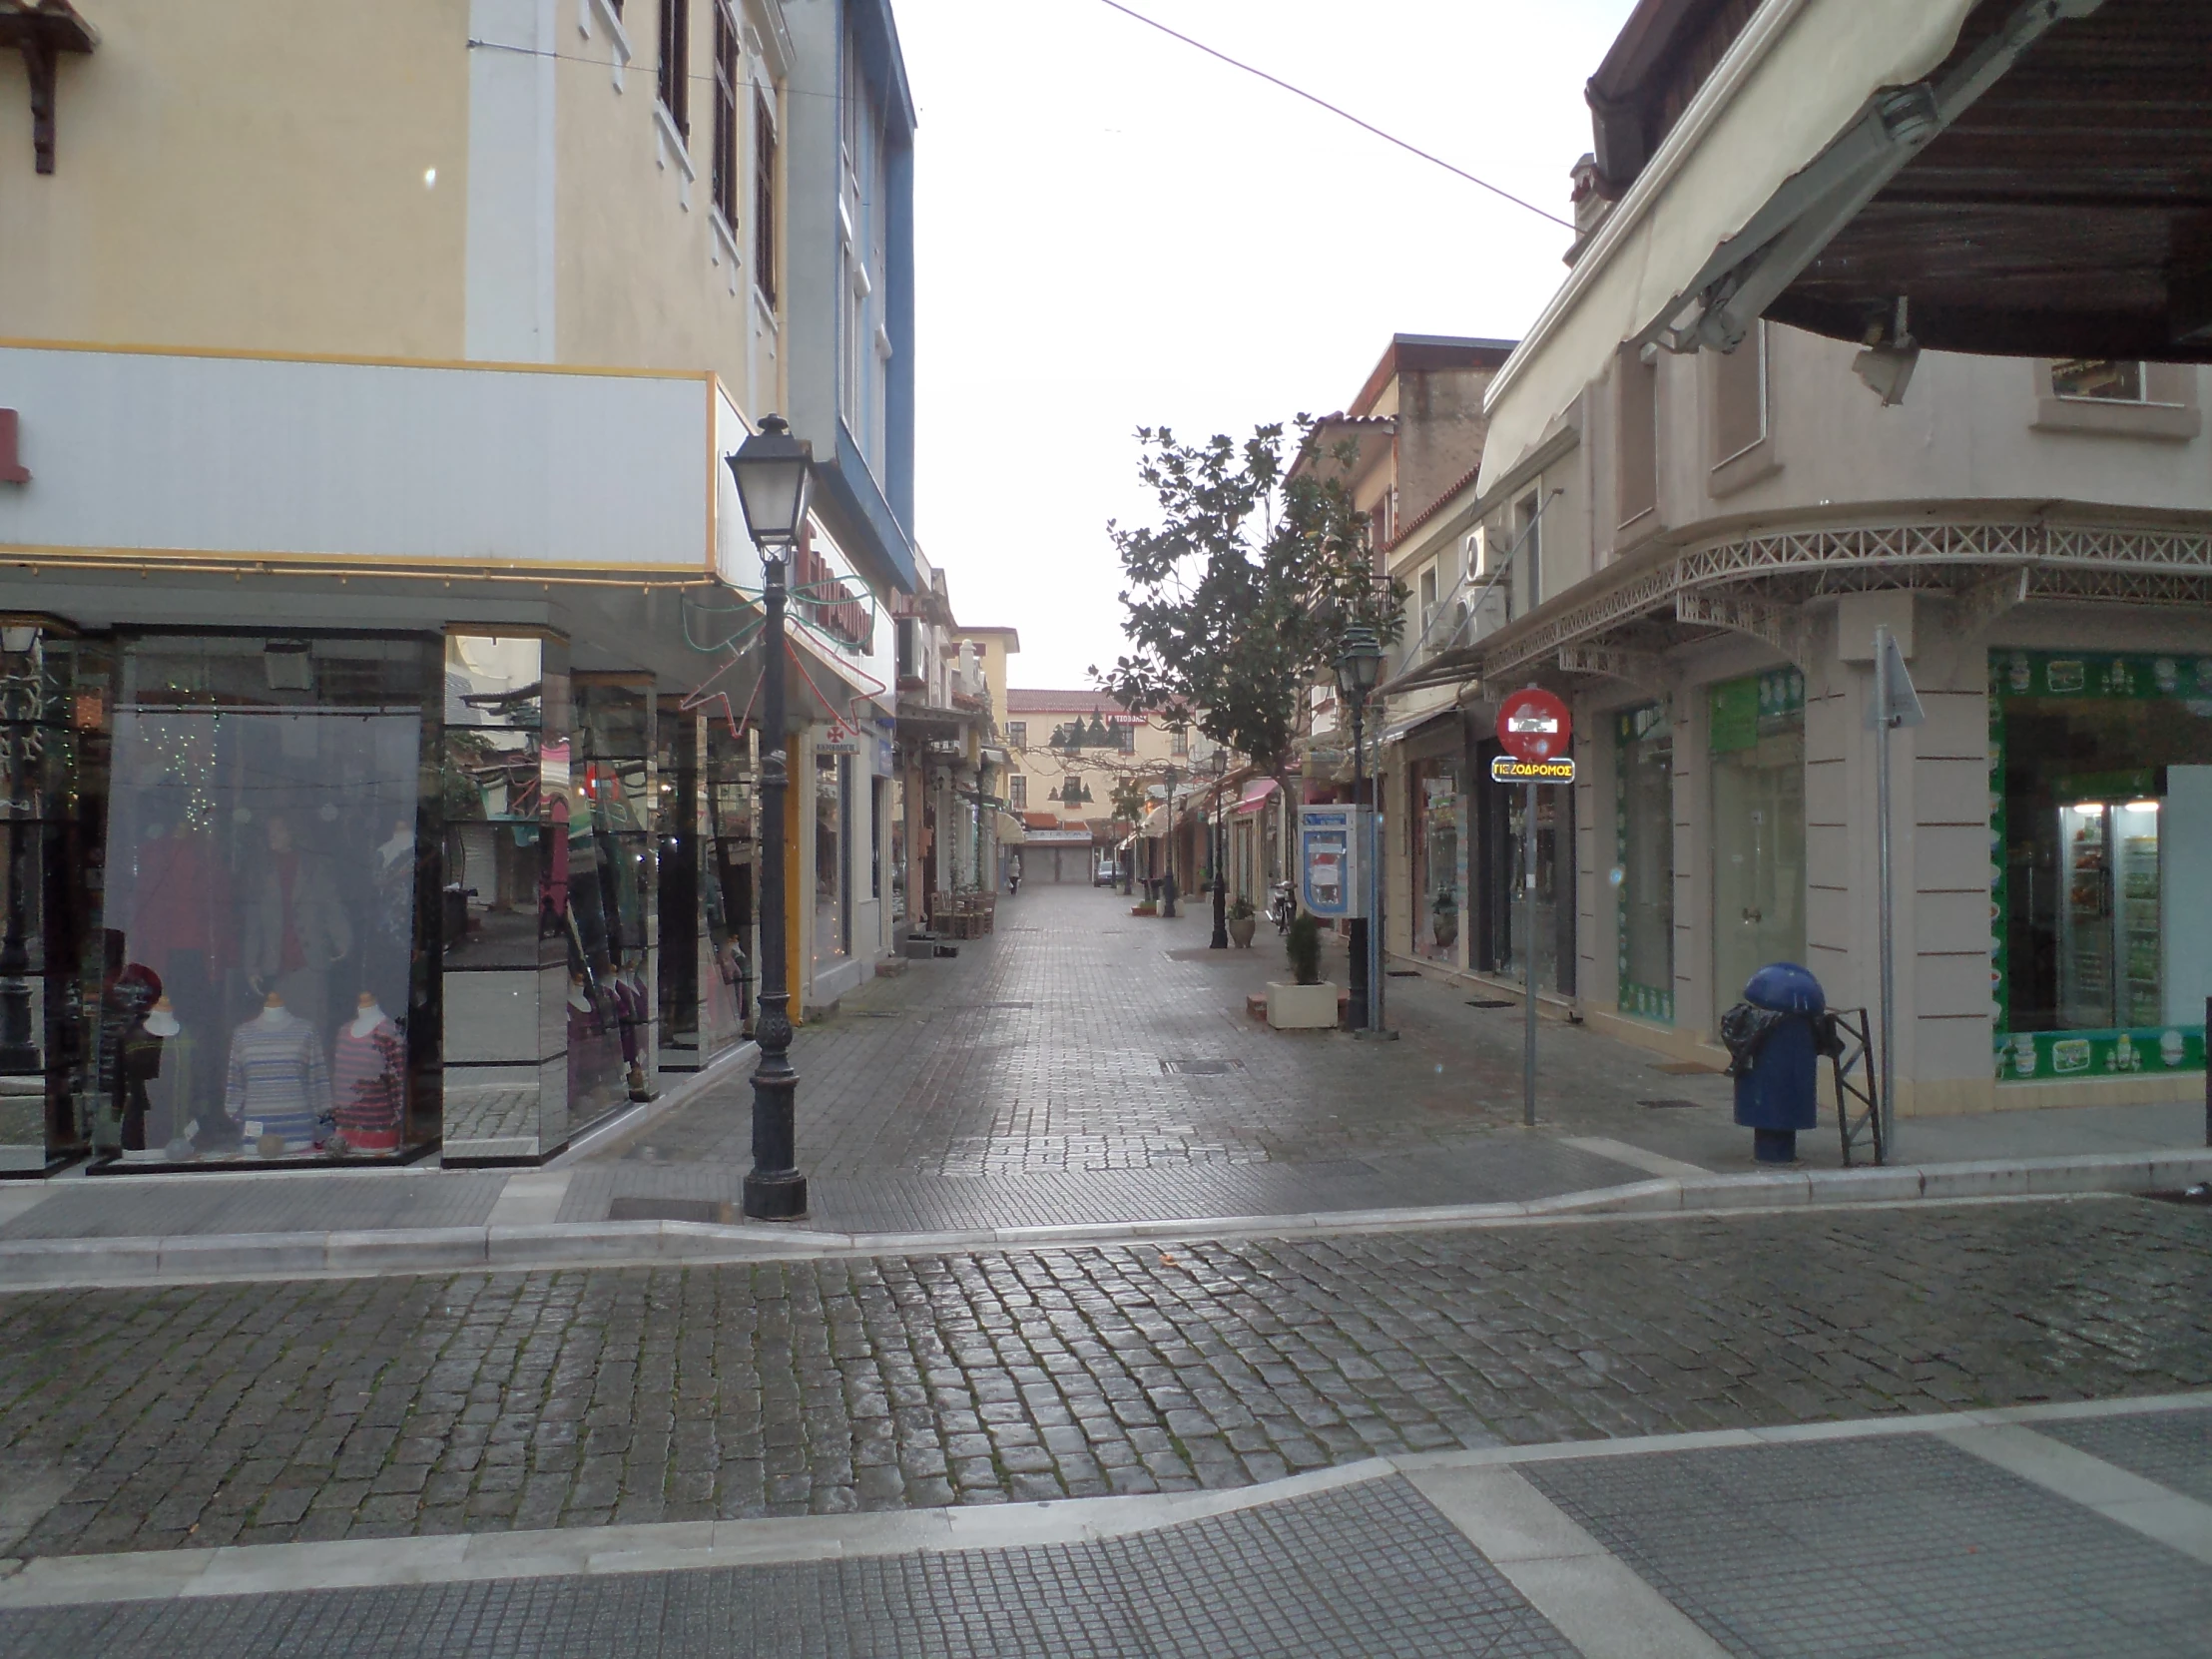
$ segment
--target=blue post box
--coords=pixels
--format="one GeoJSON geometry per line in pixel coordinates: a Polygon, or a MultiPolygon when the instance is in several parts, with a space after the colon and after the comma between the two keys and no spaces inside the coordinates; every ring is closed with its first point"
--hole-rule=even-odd
{"type": "Polygon", "coordinates": [[[1745,986],[1743,1002],[1723,1019],[1723,1036],[1731,1051],[1736,1123],[1754,1130],[1755,1159],[1763,1163],[1795,1162],[1797,1132],[1818,1127],[1819,1018],[1825,1011],[1825,995],[1814,974],[1799,964],[1778,961],[1756,971],[1745,986]]]}

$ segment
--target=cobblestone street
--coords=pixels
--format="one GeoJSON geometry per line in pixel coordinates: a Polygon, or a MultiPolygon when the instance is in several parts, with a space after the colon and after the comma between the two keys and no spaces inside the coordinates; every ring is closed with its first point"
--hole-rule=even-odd
{"type": "Polygon", "coordinates": [[[2081,1200],[1170,1247],[1123,1247],[727,1267],[227,1285],[11,1296],[0,1308],[0,1456],[8,1553],[44,1554],[907,1507],[1238,1485],[1382,1452],[1610,1436],[2172,1390],[2212,1383],[2212,1274],[2201,1211],[2137,1200],[2081,1200]]]}

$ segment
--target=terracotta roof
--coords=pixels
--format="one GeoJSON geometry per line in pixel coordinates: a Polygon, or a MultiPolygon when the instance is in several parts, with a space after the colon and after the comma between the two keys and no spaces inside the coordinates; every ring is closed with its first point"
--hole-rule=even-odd
{"type": "Polygon", "coordinates": [[[1403,523],[1387,545],[1382,550],[1385,555],[1396,550],[1417,530],[1440,512],[1474,482],[1480,470],[1480,459],[1450,485],[1434,500],[1403,523]]]}

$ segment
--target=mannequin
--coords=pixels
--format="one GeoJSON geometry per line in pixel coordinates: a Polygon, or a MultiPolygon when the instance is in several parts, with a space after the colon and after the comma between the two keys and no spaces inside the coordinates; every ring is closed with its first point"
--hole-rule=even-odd
{"type": "Polygon", "coordinates": [[[288,1010],[278,991],[268,992],[261,1012],[235,1029],[231,1044],[226,1106],[232,1118],[243,1121],[245,1134],[268,1157],[302,1151],[327,1139],[332,1119],[332,1098],[328,1071],[314,1027],[288,1010]]]}
{"type": "Polygon", "coordinates": [[[329,1145],[332,1152],[384,1152],[397,1150],[404,1093],[405,1045],[394,1021],[382,1009],[372,991],[361,991],[355,1017],[339,1028],[334,1040],[331,1064],[336,1132],[329,1145]]]}
{"type": "Polygon", "coordinates": [[[161,1075],[164,1036],[144,1023],[156,1006],[166,1003],[158,974],[136,962],[127,965],[104,991],[101,1081],[119,1135],[118,1148],[125,1153],[145,1154],[150,1103],[148,1085],[161,1075]]]}

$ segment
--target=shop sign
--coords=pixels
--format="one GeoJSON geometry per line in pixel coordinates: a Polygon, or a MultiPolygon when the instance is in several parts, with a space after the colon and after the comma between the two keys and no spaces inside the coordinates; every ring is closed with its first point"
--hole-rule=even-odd
{"type": "Polygon", "coordinates": [[[2175,655],[2012,652],[1990,652],[1991,690],[2005,697],[2057,697],[2092,700],[2143,700],[2212,697],[2212,656],[2191,658],[2175,655]]]}
{"type": "Polygon", "coordinates": [[[1571,712],[1557,696],[1534,686],[1510,694],[1500,704],[1496,727],[1498,742],[1508,755],[1525,762],[1541,762],[1567,751],[1572,732],[1571,712]]]}
{"type": "Polygon", "coordinates": [[[1504,784],[1533,785],[1573,784],[1576,776],[1576,762],[1570,757],[1546,761],[1520,761],[1507,756],[1496,756],[1490,762],[1490,775],[1493,782],[1504,784]]]}
{"type": "Polygon", "coordinates": [[[2202,1026],[2173,1026],[2096,1031],[1999,1033],[1994,1043],[1995,1073],[1999,1080],[2055,1079],[2202,1071],[2205,1065],[2205,1032],[2202,1026]]]}
{"type": "Polygon", "coordinates": [[[1804,707],[1804,678],[1797,669],[1777,669],[1713,685],[1709,689],[1709,748],[1715,755],[1755,748],[1762,734],[1762,722],[1783,720],[1802,715],[1804,707]]]}

